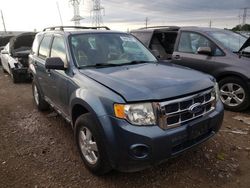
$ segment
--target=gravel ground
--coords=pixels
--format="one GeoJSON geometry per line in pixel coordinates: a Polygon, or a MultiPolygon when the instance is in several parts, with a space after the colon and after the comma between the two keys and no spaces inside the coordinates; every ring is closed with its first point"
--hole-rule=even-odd
{"type": "Polygon", "coordinates": [[[239,113],[225,112],[224,122],[220,132],[213,138],[196,149],[183,153],[181,156],[140,172],[132,173],[123,173],[114,171],[103,177],[96,177],[86,170],[80,158],[73,139],[73,133],[70,126],[59,116],[52,111],[44,113],[38,112],[33,101],[30,84],[13,84],[9,76],[5,74],[0,70],[0,176],[0,187],[89,187],[87,186],[96,187],[172,187],[176,188],[191,187],[250,187],[250,112],[239,113]]]}

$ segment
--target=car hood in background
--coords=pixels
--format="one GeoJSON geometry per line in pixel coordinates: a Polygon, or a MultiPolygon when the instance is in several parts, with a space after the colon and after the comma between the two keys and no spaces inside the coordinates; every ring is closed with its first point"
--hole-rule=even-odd
{"type": "Polygon", "coordinates": [[[151,64],[147,63],[149,64],[144,64],[114,67],[102,68],[90,69],[86,69],[80,70],[80,72],[116,92],[120,94],[126,101],[130,102],[135,101],[158,100],[174,98],[206,89],[213,86],[212,77],[202,73],[185,68],[181,68],[171,65],[151,64]]]}

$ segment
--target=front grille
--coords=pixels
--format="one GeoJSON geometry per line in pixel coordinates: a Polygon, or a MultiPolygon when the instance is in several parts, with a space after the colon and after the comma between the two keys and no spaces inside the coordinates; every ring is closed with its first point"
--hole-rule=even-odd
{"type": "Polygon", "coordinates": [[[182,98],[170,101],[163,102],[159,104],[160,108],[158,114],[159,124],[161,128],[166,129],[181,126],[181,124],[202,116],[214,110],[215,109],[215,105],[216,97],[212,88],[203,92],[201,92],[197,94],[182,98]]]}

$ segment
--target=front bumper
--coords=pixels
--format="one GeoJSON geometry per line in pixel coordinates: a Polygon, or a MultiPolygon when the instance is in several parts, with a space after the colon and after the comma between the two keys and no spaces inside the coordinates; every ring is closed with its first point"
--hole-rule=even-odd
{"type": "Polygon", "coordinates": [[[20,68],[12,68],[12,72],[13,76],[17,78],[17,80],[22,81],[26,81],[31,79],[31,74],[29,72],[27,67],[24,67],[20,68]]]}
{"type": "Polygon", "coordinates": [[[99,117],[99,120],[103,128],[106,141],[106,148],[111,164],[113,168],[122,171],[136,171],[141,170],[147,167],[173,157],[191,148],[200,144],[215,135],[221,127],[224,114],[223,104],[219,101],[216,105],[216,109],[207,115],[196,119],[184,124],[179,127],[167,130],[163,130],[158,126],[142,127],[131,125],[127,121],[108,116],[99,117]],[[135,156],[131,149],[137,146],[141,146],[147,148],[145,156],[139,157],[135,156]]]}

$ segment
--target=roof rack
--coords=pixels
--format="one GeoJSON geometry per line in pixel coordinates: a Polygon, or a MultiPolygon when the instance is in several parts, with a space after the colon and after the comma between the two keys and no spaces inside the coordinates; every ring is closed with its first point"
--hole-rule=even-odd
{"type": "Polygon", "coordinates": [[[64,31],[65,28],[80,29],[97,29],[95,30],[100,29],[104,29],[109,30],[111,29],[105,26],[95,27],[76,26],[56,26],[52,27],[44,28],[43,31],[48,31],[48,30],[52,31],[53,30],[57,30],[64,31]]]}
{"type": "Polygon", "coordinates": [[[175,26],[152,26],[150,27],[143,27],[138,29],[140,30],[144,29],[148,29],[161,28],[169,28],[178,29],[181,27],[175,26]]]}

